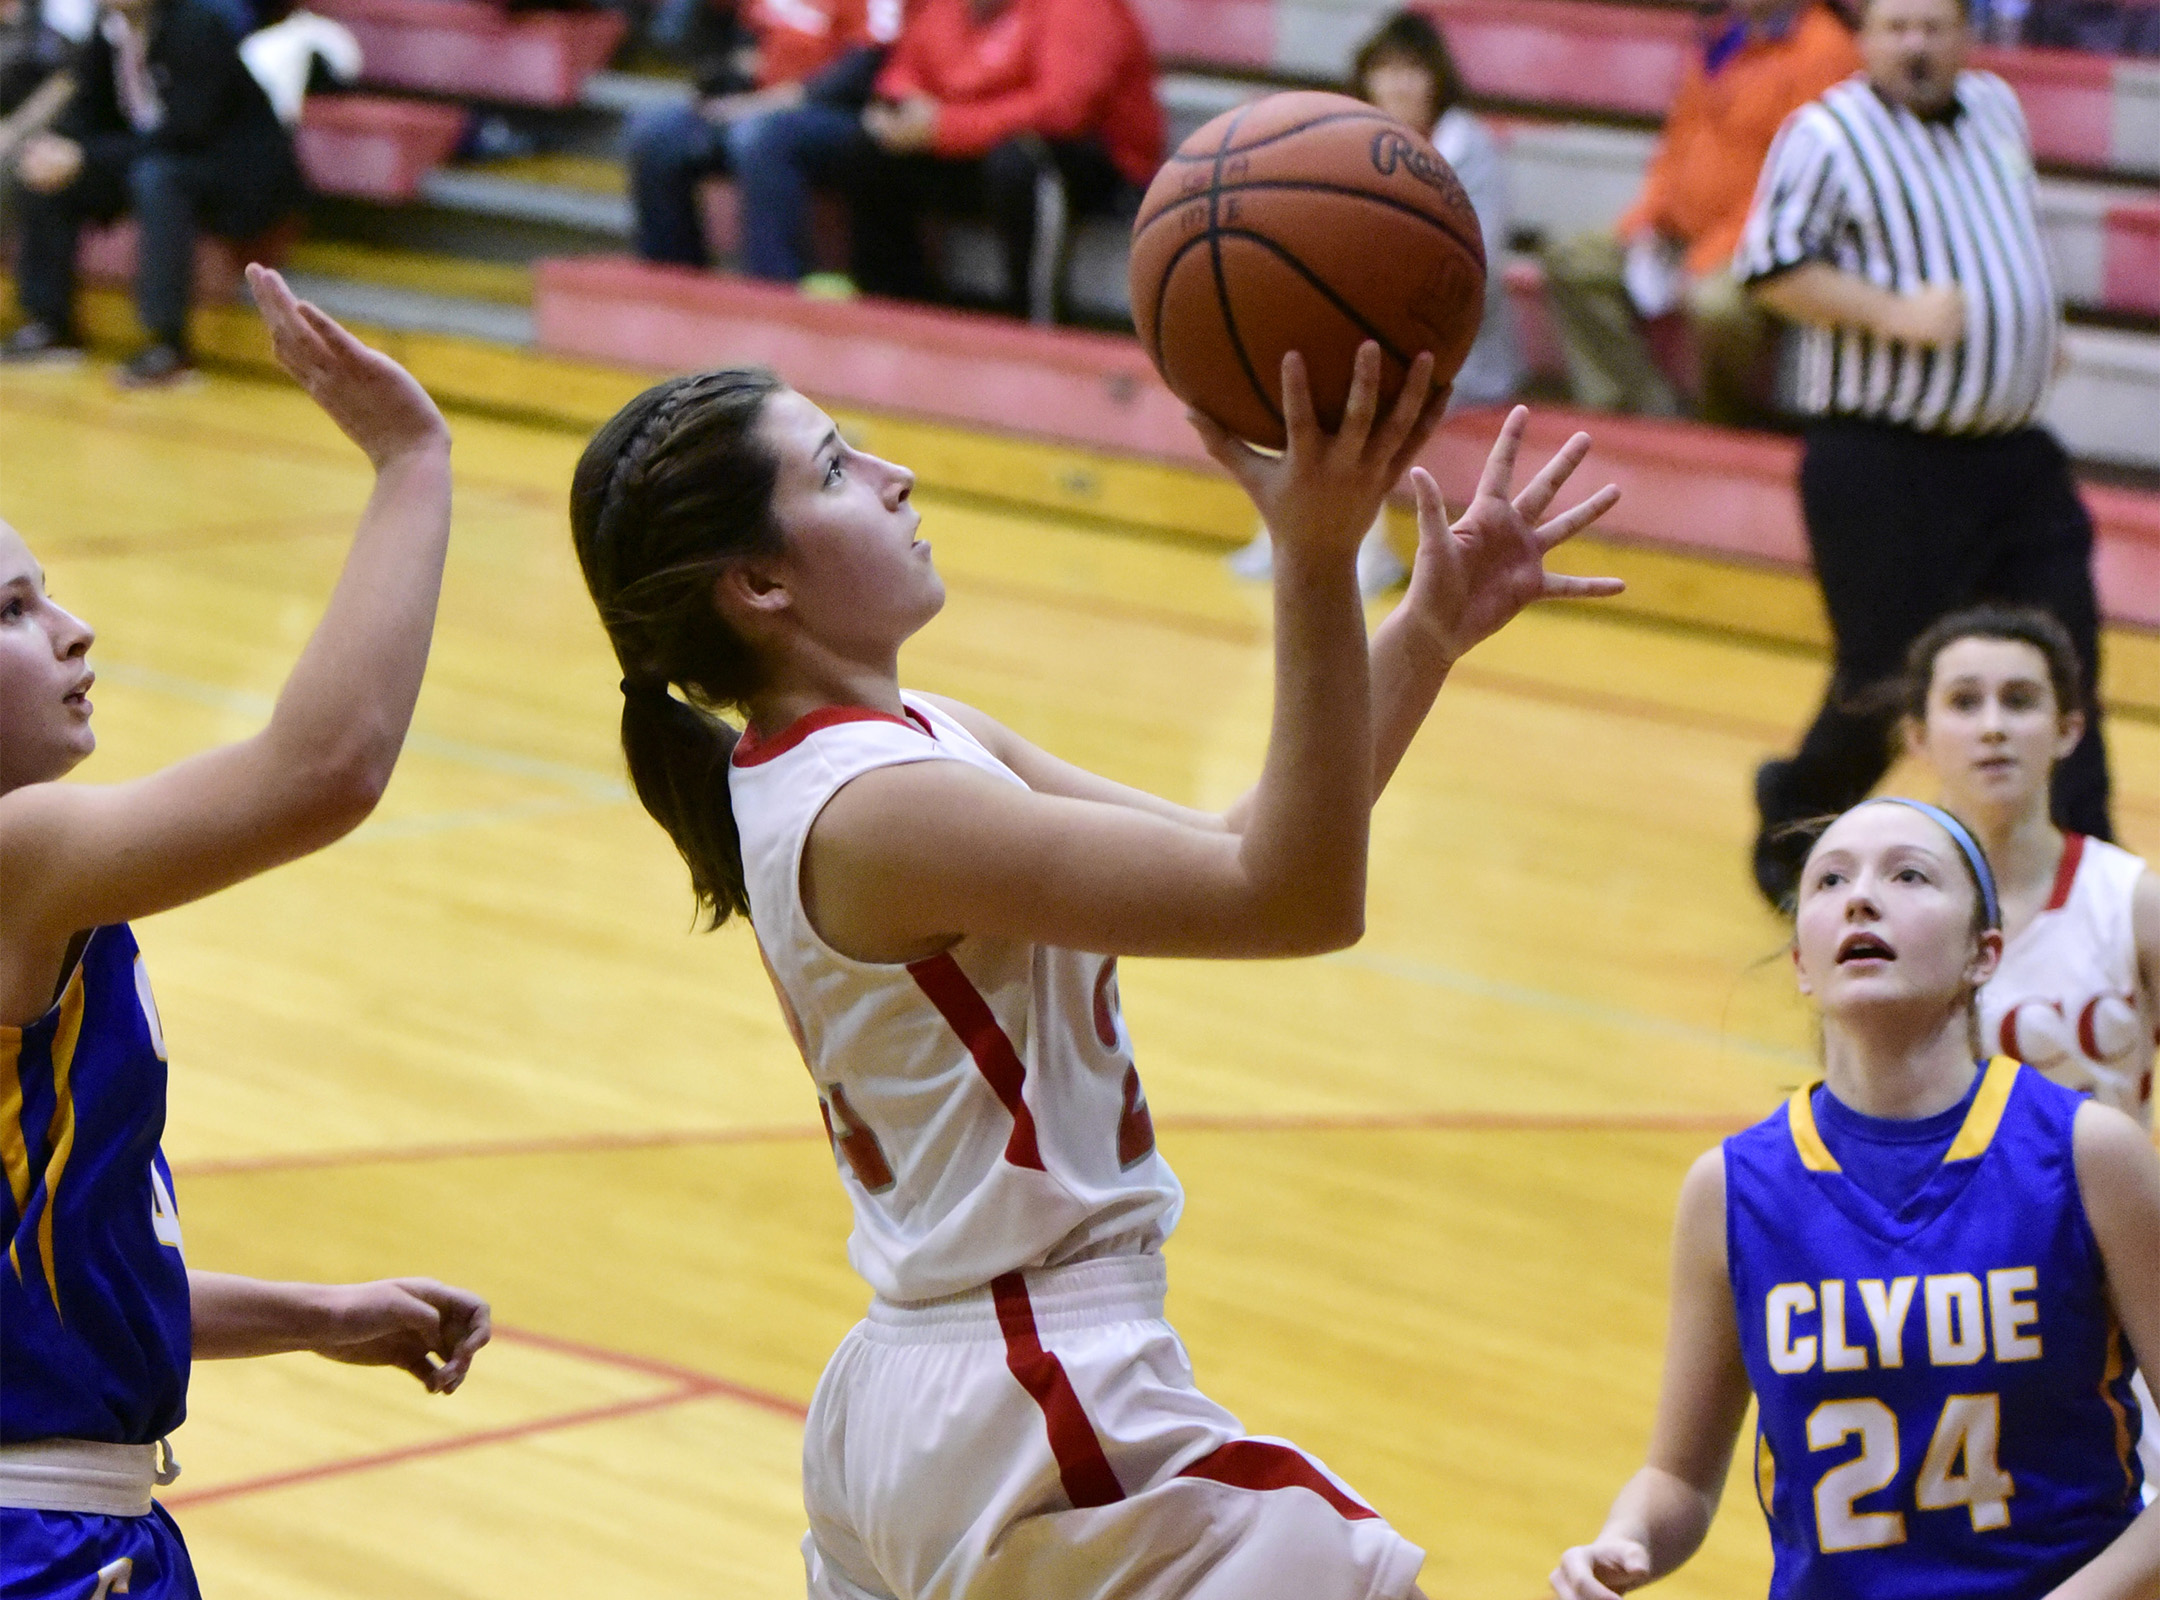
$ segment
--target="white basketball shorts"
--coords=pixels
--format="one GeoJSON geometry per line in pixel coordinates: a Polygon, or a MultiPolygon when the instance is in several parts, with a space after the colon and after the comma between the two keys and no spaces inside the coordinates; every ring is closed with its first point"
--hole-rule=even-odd
{"type": "Polygon", "coordinates": [[[1402,1600],[1412,1589],[1424,1556],[1318,1462],[1282,1441],[1246,1436],[1232,1415],[1197,1391],[1182,1343],[1163,1318],[1164,1271],[1160,1256],[1114,1258],[1001,1278],[984,1290],[909,1306],[877,1301],[828,1364],[810,1408],[805,1440],[806,1562],[811,1600],[1402,1600]]]}

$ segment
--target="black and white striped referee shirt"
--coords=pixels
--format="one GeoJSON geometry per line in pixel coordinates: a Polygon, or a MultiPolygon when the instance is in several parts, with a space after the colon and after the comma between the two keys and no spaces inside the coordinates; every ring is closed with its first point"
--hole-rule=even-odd
{"type": "Polygon", "coordinates": [[[1953,282],[1965,292],[1967,323],[1963,343],[1931,349],[1883,340],[1862,329],[1799,328],[1796,403],[1805,413],[1856,416],[1943,434],[1991,434],[2021,427],[2038,411],[2056,359],[2059,305],[2035,211],[2036,184],[2026,124],[2013,90],[1992,73],[1964,71],[1949,109],[1926,119],[1884,100],[1862,74],[1846,80],[1790,115],[1771,148],[1732,269],[1743,282],[1756,282],[1811,261],[1821,261],[1900,293],[1953,282]]]}

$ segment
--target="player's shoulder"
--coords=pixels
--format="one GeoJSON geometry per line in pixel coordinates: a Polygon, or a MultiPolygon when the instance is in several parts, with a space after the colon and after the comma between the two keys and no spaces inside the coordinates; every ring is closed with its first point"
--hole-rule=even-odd
{"type": "Polygon", "coordinates": [[[2131,851],[2111,842],[2086,836],[2082,840],[2073,887],[2080,886],[2088,877],[2118,883],[2127,887],[2135,886],[2140,880],[2152,877],[2152,869],[2146,860],[2131,851]]]}

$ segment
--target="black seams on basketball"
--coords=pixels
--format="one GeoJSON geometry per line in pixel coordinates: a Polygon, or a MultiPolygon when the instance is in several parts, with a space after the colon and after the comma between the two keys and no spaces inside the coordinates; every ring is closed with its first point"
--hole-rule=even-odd
{"type": "Polygon", "coordinates": [[[1330,429],[1340,424],[1357,346],[1371,338],[1383,349],[1383,404],[1392,403],[1417,352],[1431,351],[1439,384],[1452,380],[1474,340],[1483,313],[1486,266],[1478,220],[1454,172],[1424,136],[1362,102],[1340,95],[1301,91],[1273,95],[1218,117],[1189,137],[1151,183],[1135,223],[1129,278],[1136,330],[1174,394],[1241,437],[1274,448],[1284,443],[1279,394],[1281,357],[1293,348],[1305,356],[1319,420],[1330,429]]]}

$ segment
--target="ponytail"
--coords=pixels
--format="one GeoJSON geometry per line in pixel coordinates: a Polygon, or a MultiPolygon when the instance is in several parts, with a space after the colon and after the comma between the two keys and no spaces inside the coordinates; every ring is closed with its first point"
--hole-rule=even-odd
{"type": "Polygon", "coordinates": [[[739,834],[732,810],[728,784],[729,759],[742,734],[732,724],[668,693],[664,685],[637,686],[626,680],[621,739],[632,784],[641,804],[669,835],[687,865],[698,905],[712,928],[749,911],[739,834]]]}
{"type": "Polygon", "coordinates": [[[634,399],[595,435],[578,464],[571,492],[571,530],[584,577],[622,669],[624,701],[620,732],[632,785],[645,809],[667,832],[688,867],[698,904],[713,929],[750,909],[728,786],[728,763],[741,733],[718,713],[743,706],[760,685],[759,663],[713,605],[716,579],[741,559],[778,552],[783,542],[771,509],[777,462],[755,431],[766,400],[782,387],[772,374],[756,369],[728,369],[669,380],[634,399]]]}

